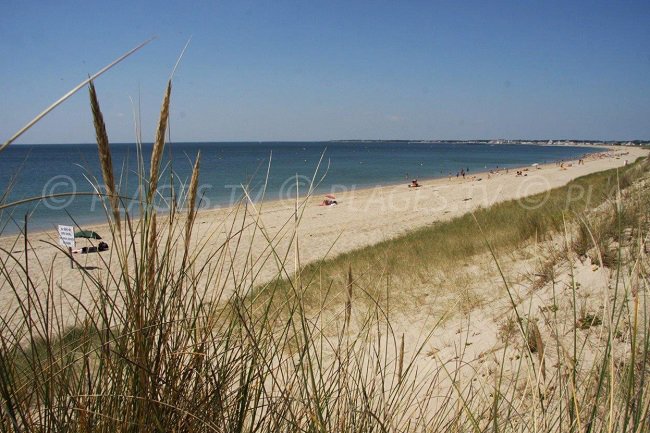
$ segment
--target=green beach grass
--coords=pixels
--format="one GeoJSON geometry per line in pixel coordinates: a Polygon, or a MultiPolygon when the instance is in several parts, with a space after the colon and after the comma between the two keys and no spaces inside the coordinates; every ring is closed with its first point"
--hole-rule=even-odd
{"type": "MultiPolygon", "coordinates": [[[[435,272],[453,273],[458,271],[458,264],[471,262],[473,256],[488,252],[488,242],[497,254],[508,254],[526,246],[532,241],[541,241],[563,231],[566,224],[580,219],[586,211],[614,201],[619,190],[646,176],[648,172],[648,163],[646,159],[642,159],[621,169],[613,169],[595,173],[575,179],[565,186],[520,199],[501,202],[487,208],[483,208],[448,221],[435,223],[430,226],[414,230],[404,235],[374,245],[368,246],[305,266],[300,270],[300,279],[303,285],[311,287],[303,290],[303,296],[317,306],[326,290],[331,297],[334,290],[342,294],[349,268],[355,269],[355,281],[367,288],[385,284],[387,277],[400,288],[398,293],[409,295],[408,287],[433,280],[435,272]]],[[[282,278],[257,288],[253,293],[254,298],[265,291],[287,293],[292,291],[293,280],[282,278]]],[[[582,235],[578,241],[581,245],[580,253],[584,254],[591,245],[585,226],[580,226],[582,235]]],[[[616,226],[607,225],[611,236],[616,226]]]]}

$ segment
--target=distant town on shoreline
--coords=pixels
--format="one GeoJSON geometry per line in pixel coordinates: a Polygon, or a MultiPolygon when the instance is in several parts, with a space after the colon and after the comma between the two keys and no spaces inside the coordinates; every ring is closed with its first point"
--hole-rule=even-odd
{"type": "Polygon", "coordinates": [[[397,142],[414,143],[447,143],[478,144],[511,144],[534,145],[555,145],[578,146],[650,146],[650,140],[578,140],[566,139],[552,140],[506,139],[481,139],[459,140],[369,140],[353,139],[351,140],[330,140],[330,142],[352,143],[375,142],[389,142],[393,143],[397,142]]]}

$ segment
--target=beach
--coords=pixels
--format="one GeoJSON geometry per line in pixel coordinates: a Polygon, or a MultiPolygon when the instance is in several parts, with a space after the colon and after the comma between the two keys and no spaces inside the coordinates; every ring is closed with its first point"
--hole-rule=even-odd
{"type": "MultiPolygon", "coordinates": [[[[647,154],[645,149],[626,147],[591,155],[581,163],[577,160],[564,163],[525,167],[490,173],[474,173],[470,175],[440,179],[419,180],[420,188],[409,188],[407,184],[337,192],[335,206],[321,206],[323,195],[289,200],[281,200],[255,204],[244,201],[237,206],[222,209],[200,210],[197,214],[189,247],[196,256],[197,263],[208,263],[228,267],[232,262],[234,274],[260,285],[278,276],[281,266],[286,277],[300,266],[390,239],[415,229],[446,220],[501,201],[519,199],[522,206],[533,208],[543,206],[543,202],[528,202],[525,197],[561,186],[578,177],[591,173],[623,166],[647,154]],[[296,255],[296,241],[299,247],[296,255]]],[[[74,255],[78,265],[71,269],[70,259],[57,248],[58,238],[54,230],[29,235],[29,268],[39,270],[32,274],[34,290],[44,290],[39,267],[52,265],[51,282],[55,298],[60,299],[64,310],[67,304],[66,297],[73,294],[86,302],[92,302],[94,294],[78,290],[81,274],[78,266],[84,266],[84,273],[106,279],[107,267],[119,265],[111,257],[112,249],[106,252],[74,255]]],[[[23,238],[18,235],[0,238],[0,246],[18,257],[23,257],[23,238]]],[[[16,307],[16,294],[4,283],[0,288],[0,304],[4,313],[16,307]]],[[[226,298],[235,289],[234,284],[227,282],[212,291],[213,301],[226,298]]],[[[174,231],[169,238],[181,248],[184,244],[180,231],[174,231]]],[[[106,236],[110,233],[106,225],[84,227],[106,236]]],[[[77,241],[77,247],[91,245],[88,240],[77,241]]],[[[165,218],[162,214],[157,225],[164,228],[165,218]]],[[[141,238],[137,234],[134,238],[134,251],[141,238]]],[[[575,197],[589,192],[576,190],[575,197]]],[[[13,272],[19,272],[19,266],[13,266],[13,272]]]]}
{"type": "MultiPolygon", "coordinates": [[[[164,214],[174,200],[181,208],[193,165],[191,161],[201,152],[199,193],[201,210],[227,207],[236,204],[243,192],[242,183],[246,186],[253,201],[260,201],[263,193],[266,202],[295,198],[297,181],[300,195],[306,195],[315,173],[316,191],[322,194],[400,184],[415,178],[446,177],[464,171],[474,173],[496,168],[515,167],[580,158],[585,154],[596,152],[600,149],[591,145],[557,145],[453,143],[416,143],[374,141],[361,143],[337,142],[248,142],[236,143],[208,142],[192,143],[176,142],[167,144],[156,205],[159,214],[164,214]]],[[[95,195],[95,178],[101,171],[95,143],[73,145],[43,145],[10,147],[0,160],[0,186],[12,185],[4,203],[29,197],[38,197],[61,193],[85,193],[89,195],[60,196],[11,208],[13,216],[28,213],[31,232],[50,230],[57,224],[83,227],[106,222],[100,199],[95,195]]],[[[138,146],[134,143],[111,144],[111,154],[114,170],[119,174],[122,205],[133,216],[137,214],[142,190],[146,189],[133,168],[138,166],[138,146]]],[[[4,236],[22,232],[22,222],[15,224],[7,213],[0,213],[0,230],[4,236]]],[[[151,144],[143,144],[141,155],[146,164],[151,160],[151,144]]]]}
{"type": "MultiPolygon", "coordinates": [[[[111,248],[107,251],[74,255],[74,269],[53,231],[30,234],[28,251],[29,282],[25,277],[23,237],[0,237],[0,248],[9,252],[0,281],[0,304],[4,338],[38,347],[47,337],[61,345],[50,351],[57,360],[59,348],[105,358],[122,375],[121,365],[152,363],[152,368],[142,368],[147,377],[162,356],[168,356],[170,366],[157,375],[166,381],[180,370],[194,372],[204,359],[207,369],[219,366],[238,372],[249,351],[262,362],[252,367],[268,401],[275,402],[300,383],[305,361],[325,380],[321,386],[364,387],[383,387],[366,393],[382,402],[376,411],[387,410],[381,396],[396,395],[397,412],[406,419],[455,416],[455,394],[469,392],[472,407],[488,407],[482,391],[501,381],[500,390],[510,401],[527,392],[526,383],[555,402],[557,386],[575,366],[580,381],[590,380],[604,343],[618,360],[636,353],[616,327],[606,342],[610,303],[615,304],[618,285],[632,287],[633,301],[647,311],[637,286],[642,279],[613,267],[616,263],[644,270],[650,245],[647,234],[647,160],[632,166],[617,176],[608,175],[588,177],[554,193],[550,191],[588,174],[626,167],[649,152],[639,148],[613,148],[581,159],[434,179],[418,179],[418,188],[403,184],[264,202],[246,201],[224,209],[200,210],[190,225],[185,210],[171,218],[156,214],[156,242],[138,226],[140,219],[122,223],[122,237],[112,238],[109,224],[82,227],[100,233],[111,248]],[[544,207],[570,220],[564,229],[535,224],[535,218],[546,212],[544,207]],[[614,225],[609,217],[625,219],[616,260],[607,230],[614,225]],[[490,236],[513,220],[505,248],[492,250],[490,236]],[[483,215],[503,211],[490,231],[475,230],[483,215]],[[583,250],[579,242],[582,223],[591,230],[583,250]],[[581,344],[579,363],[566,348],[581,344]],[[465,218],[443,223],[479,209],[473,222],[465,218]],[[518,229],[533,226],[520,243],[518,229]],[[490,205],[511,200],[516,202],[486,210],[490,205]],[[468,244],[488,247],[465,249],[468,244]],[[629,216],[615,215],[624,208],[629,216]]],[[[181,378],[177,389],[189,393],[188,403],[198,394],[181,378]]],[[[76,249],[100,242],[78,239],[76,249]]],[[[631,321],[625,319],[619,328],[629,330],[631,321]]]]}

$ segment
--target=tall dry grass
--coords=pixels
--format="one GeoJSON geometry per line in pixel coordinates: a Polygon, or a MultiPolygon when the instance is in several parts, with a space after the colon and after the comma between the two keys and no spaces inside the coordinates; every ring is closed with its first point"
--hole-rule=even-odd
{"type": "MultiPolygon", "coordinates": [[[[270,303],[251,303],[246,296],[257,281],[223,266],[226,243],[237,243],[241,233],[233,227],[223,245],[215,246],[209,262],[199,263],[189,245],[196,211],[199,164],[198,155],[185,199],[186,213],[170,212],[163,227],[153,211],[161,178],[160,159],[164,146],[171,86],[167,85],[148,175],[142,171],[139,178],[148,180],[148,191],[135,218],[115,200],[119,193],[111,161],[110,146],[95,88],[89,88],[104,185],[95,185],[96,192],[106,190],[105,207],[113,245],[108,256],[100,256],[105,269],[98,273],[77,264],[79,290],[92,294],[90,302],[83,302],[65,282],[61,288],[74,305],[75,317],[65,317],[53,296],[58,283],[48,264],[27,273],[19,259],[9,251],[1,252],[2,286],[13,291],[17,307],[0,321],[0,394],[2,398],[0,425],[4,431],[215,431],[377,430],[399,425],[408,417],[413,428],[424,428],[426,419],[412,415],[426,413],[426,400],[413,407],[410,397],[421,386],[403,353],[396,364],[396,345],[388,324],[375,328],[385,313],[377,305],[376,318],[351,332],[339,319],[307,314],[299,295],[303,288],[295,287],[294,296],[285,301],[292,316],[278,315],[270,303]],[[229,298],[220,297],[227,280],[235,279],[236,292],[229,298]],[[329,321],[328,327],[341,327],[335,336],[325,335],[317,324],[329,321]],[[27,280],[39,281],[41,286],[29,291],[27,280]]],[[[275,257],[285,261],[288,253],[271,251],[275,257]]],[[[347,317],[349,323],[353,303],[350,298],[347,317]]]]}

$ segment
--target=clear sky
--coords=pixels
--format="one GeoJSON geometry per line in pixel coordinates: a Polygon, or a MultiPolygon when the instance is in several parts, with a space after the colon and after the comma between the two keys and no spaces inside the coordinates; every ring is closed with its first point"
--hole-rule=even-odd
{"type": "MultiPolygon", "coordinates": [[[[165,83],[180,52],[191,35],[192,41],[174,79],[171,121],[173,141],[381,139],[560,138],[595,139],[650,139],[650,1],[547,0],[479,1],[227,1],[67,1],[1,0],[0,5],[0,141],[4,141],[40,111],[92,73],[147,38],[157,36],[155,41],[97,80],[96,86],[112,142],[134,142],[133,100],[140,103],[144,141],[152,140],[165,83]]],[[[94,141],[87,92],[82,90],[21,137],[19,143],[76,143],[94,141]]]]}

